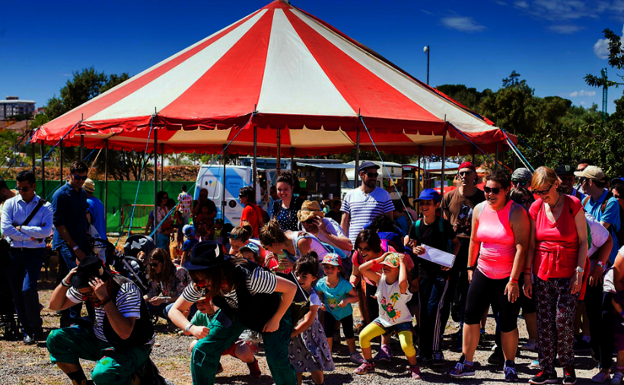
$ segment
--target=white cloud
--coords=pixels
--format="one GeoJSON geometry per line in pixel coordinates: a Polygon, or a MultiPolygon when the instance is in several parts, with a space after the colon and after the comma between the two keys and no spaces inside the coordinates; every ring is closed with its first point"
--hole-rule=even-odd
{"type": "Polygon", "coordinates": [[[484,30],[486,27],[478,23],[470,17],[453,16],[451,17],[446,17],[441,19],[442,25],[450,29],[454,29],[463,32],[475,32],[484,30]]]}
{"type": "Polygon", "coordinates": [[[608,58],[609,52],[608,46],[609,40],[607,39],[597,39],[599,40],[595,43],[593,48],[594,52],[598,58],[603,59],[603,60],[608,58]]]}
{"type": "Polygon", "coordinates": [[[555,21],[581,20],[589,18],[597,19],[603,16],[620,17],[624,16],[624,1],[620,0],[516,0],[511,4],[516,8],[533,16],[540,19],[555,21]]]}
{"type": "Polygon", "coordinates": [[[575,25],[553,25],[549,27],[548,28],[548,29],[556,33],[563,34],[571,34],[580,30],[584,28],[583,27],[575,25]]]}
{"type": "Polygon", "coordinates": [[[582,90],[578,91],[574,91],[567,96],[572,97],[592,97],[596,95],[596,92],[594,91],[589,91],[582,90]]]}

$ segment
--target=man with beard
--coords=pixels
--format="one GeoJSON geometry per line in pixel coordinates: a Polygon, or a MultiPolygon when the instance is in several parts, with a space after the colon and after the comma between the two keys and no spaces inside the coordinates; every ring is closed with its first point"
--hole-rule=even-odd
{"type": "Polygon", "coordinates": [[[344,198],[341,210],[344,214],[341,222],[341,226],[345,234],[347,234],[353,245],[355,241],[360,231],[377,216],[381,214],[388,214],[393,220],[394,205],[388,192],[376,185],[378,175],[377,170],[381,167],[370,161],[365,161],[359,167],[358,172],[362,182],[360,187],[349,192],[344,198]]]}
{"type": "MultiPolygon", "coordinates": [[[[463,317],[468,286],[467,272],[468,252],[470,242],[473,207],[485,200],[484,192],[476,187],[477,174],[475,166],[470,162],[464,162],[460,165],[457,177],[461,182],[460,187],[444,195],[440,205],[444,219],[448,220],[453,227],[461,243],[461,246],[449,276],[449,284],[448,289],[450,293],[454,293],[456,306],[459,306],[460,320],[460,325],[456,349],[461,352],[462,342],[463,317]]],[[[442,330],[444,330],[449,317],[451,301],[445,301],[441,312],[442,330]]]]}
{"type": "Polygon", "coordinates": [[[584,199],[585,195],[576,189],[574,185],[575,179],[574,172],[574,168],[570,165],[559,165],[556,170],[557,176],[562,180],[561,187],[563,190],[564,194],[573,196],[580,200],[584,199]]]}
{"type": "Polygon", "coordinates": [[[319,203],[315,201],[305,201],[301,209],[298,213],[298,219],[303,229],[308,233],[315,236],[320,240],[342,250],[345,255],[349,256],[352,249],[353,249],[351,241],[345,235],[337,222],[331,218],[327,217],[320,207],[319,203]]]}

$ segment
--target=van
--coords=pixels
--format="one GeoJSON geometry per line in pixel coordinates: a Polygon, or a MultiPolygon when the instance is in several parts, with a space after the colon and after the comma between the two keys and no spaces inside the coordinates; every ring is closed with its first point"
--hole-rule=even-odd
{"type": "MultiPolygon", "coordinates": [[[[253,169],[248,166],[225,165],[225,178],[224,177],[224,169],[223,165],[214,164],[212,165],[201,165],[195,185],[194,200],[198,199],[200,189],[204,188],[208,190],[208,198],[214,202],[217,208],[217,218],[223,218],[224,223],[230,223],[234,226],[239,226],[241,223],[241,218],[243,207],[238,199],[239,195],[239,190],[244,187],[252,185],[252,179],[253,169]],[[225,180],[225,198],[223,195],[223,182],[225,180]]],[[[256,200],[261,208],[266,209],[264,202],[267,200],[265,191],[261,189],[261,180],[265,174],[264,170],[257,169],[259,176],[256,191],[256,200]]]]}

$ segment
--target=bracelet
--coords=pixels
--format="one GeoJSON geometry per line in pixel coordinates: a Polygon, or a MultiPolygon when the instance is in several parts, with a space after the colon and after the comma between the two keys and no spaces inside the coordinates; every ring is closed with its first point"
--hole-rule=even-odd
{"type": "Polygon", "coordinates": [[[510,282],[517,283],[518,283],[518,279],[511,277],[510,278],[510,282]]]}
{"type": "Polygon", "coordinates": [[[604,270],[606,263],[601,261],[598,261],[597,264],[597,266],[600,266],[604,270]]]}
{"type": "Polygon", "coordinates": [[[61,285],[64,287],[69,287],[67,288],[71,287],[71,284],[66,283],[65,278],[63,278],[61,282],[61,285]]]}
{"type": "Polygon", "coordinates": [[[111,301],[111,297],[110,296],[105,299],[105,300],[101,302],[100,307],[102,307],[102,308],[108,303],[111,301]]]}
{"type": "Polygon", "coordinates": [[[187,324],[187,325],[184,330],[185,330],[185,332],[189,333],[191,328],[193,325],[194,324],[191,323],[187,324]]]}
{"type": "Polygon", "coordinates": [[[77,251],[79,248],[80,247],[76,244],[72,249],[75,251],[77,251]]]}
{"type": "Polygon", "coordinates": [[[473,271],[475,270],[475,266],[467,266],[466,270],[469,270],[473,271]]]}

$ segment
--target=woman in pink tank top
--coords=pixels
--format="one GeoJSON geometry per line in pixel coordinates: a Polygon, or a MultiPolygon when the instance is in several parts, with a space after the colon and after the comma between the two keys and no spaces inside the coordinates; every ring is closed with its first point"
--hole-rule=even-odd
{"type": "Polygon", "coordinates": [[[492,303],[499,308],[498,324],[500,328],[503,353],[505,357],[504,375],[506,381],[518,381],[514,362],[518,345],[517,319],[519,312],[520,304],[518,300],[520,292],[518,280],[522,272],[531,236],[529,217],[526,211],[508,197],[511,185],[509,173],[498,169],[486,178],[485,192],[486,200],[475,207],[472,219],[472,232],[468,260],[468,276],[470,283],[466,303],[465,322],[463,332],[463,353],[458,363],[449,373],[454,377],[473,376],[474,372],[473,358],[480,338],[480,320],[492,303]]]}

